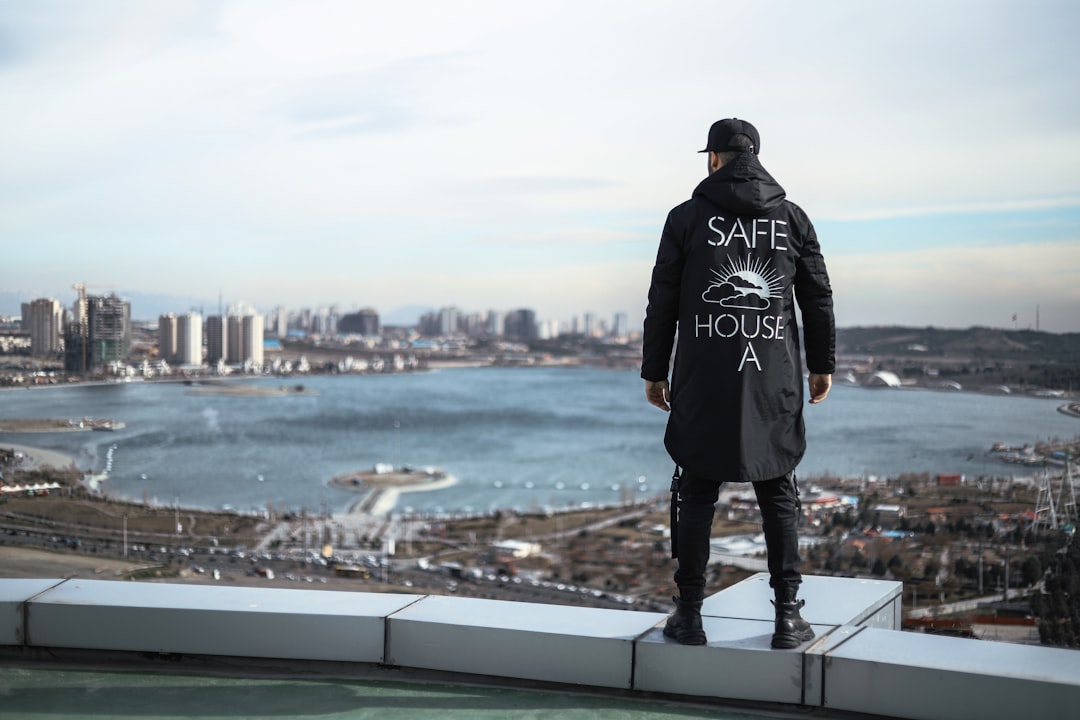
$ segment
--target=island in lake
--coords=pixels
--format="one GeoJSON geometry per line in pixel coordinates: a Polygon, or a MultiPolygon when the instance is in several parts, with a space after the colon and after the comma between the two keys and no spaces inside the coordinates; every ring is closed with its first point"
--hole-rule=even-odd
{"type": "Polygon", "coordinates": [[[456,482],[455,478],[439,468],[432,467],[414,468],[407,466],[396,468],[392,465],[379,463],[370,470],[359,471],[335,477],[330,482],[331,486],[354,490],[369,490],[375,488],[392,488],[402,491],[428,489],[436,489],[450,486],[456,482]]]}
{"type": "Polygon", "coordinates": [[[317,391],[308,389],[303,385],[269,387],[246,384],[219,382],[207,382],[203,383],[186,383],[194,386],[187,394],[196,395],[216,395],[254,397],[275,397],[289,395],[305,395],[309,396],[318,395],[317,391]]]}

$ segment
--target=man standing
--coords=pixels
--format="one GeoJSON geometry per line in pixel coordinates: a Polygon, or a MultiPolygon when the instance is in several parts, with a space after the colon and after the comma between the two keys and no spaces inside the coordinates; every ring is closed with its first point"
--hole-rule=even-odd
{"type": "Polygon", "coordinates": [[[813,638],[814,632],[800,614],[797,527],[800,509],[794,471],[805,450],[802,371],[796,301],[802,317],[811,404],[823,401],[829,392],[834,365],[835,330],[829,279],[813,225],[802,209],[785,199],[785,191],[759,162],[760,136],[750,122],[726,118],[711,125],[706,148],[709,174],[694,190],[692,198],[671,210],[663,230],[650,287],[644,329],[642,372],[648,402],[670,413],[664,443],[678,467],[673,485],[672,555],[678,557],[676,611],[668,620],[663,633],[683,644],[706,643],[700,615],[714,509],[722,482],[752,482],[762,517],[776,616],[772,647],[793,648],[813,638]],[[667,378],[675,337],[678,341],[670,386],[667,378]]]}

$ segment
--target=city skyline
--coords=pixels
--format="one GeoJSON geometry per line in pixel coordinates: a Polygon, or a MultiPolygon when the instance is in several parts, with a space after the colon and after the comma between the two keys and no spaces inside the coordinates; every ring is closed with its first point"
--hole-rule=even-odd
{"type": "MultiPolygon", "coordinates": [[[[608,328],[621,323],[634,332],[641,332],[641,320],[625,310],[614,310],[609,313],[600,313],[587,309],[579,309],[566,317],[559,319],[541,316],[531,308],[516,307],[494,308],[464,307],[454,303],[437,307],[431,306],[408,305],[385,312],[381,309],[361,302],[292,306],[278,304],[259,308],[243,301],[227,302],[223,299],[210,302],[152,294],[134,293],[135,301],[129,293],[108,290],[94,295],[115,295],[132,306],[132,321],[151,324],[166,315],[197,314],[204,317],[258,314],[271,324],[278,322],[276,317],[282,314],[289,318],[299,315],[322,316],[341,316],[368,310],[374,310],[381,326],[416,327],[422,326],[426,316],[452,310],[463,316],[476,316],[486,320],[492,312],[504,316],[520,310],[533,311],[542,335],[573,334],[592,321],[608,328]],[[144,308],[140,313],[136,307],[144,308]]],[[[19,318],[21,305],[54,299],[64,311],[70,312],[77,301],[77,295],[73,289],[68,293],[52,294],[31,298],[22,293],[0,293],[0,317],[19,318]]],[[[1059,331],[1043,326],[1041,307],[1037,304],[1026,312],[1017,312],[1005,323],[982,325],[1002,329],[1039,330],[1047,332],[1076,332],[1071,330],[1059,331]]],[[[920,325],[911,323],[906,325],[918,327],[949,327],[931,322],[920,325]]],[[[889,323],[868,323],[866,327],[885,326],[889,323]]],[[[957,327],[978,327],[978,322],[957,327]]],[[[839,327],[859,327],[853,325],[839,327]]]]}
{"type": "Polygon", "coordinates": [[[19,303],[54,296],[69,307],[76,282],[129,297],[139,320],[216,306],[219,295],[269,311],[274,307],[375,307],[384,315],[444,307],[534,309],[539,319],[563,322],[589,311],[605,318],[624,311],[635,328],[643,317],[652,262],[667,210],[685,199],[706,172],[700,150],[710,122],[726,115],[748,118],[762,132],[762,162],[813,219],[833,278],[838,325],[983,326],[1080,332],[1080,127],[1080,92],[1071,76],[1080,54],[1069,33],[1080,7],[1065,1],[914,3],[900,8],[845,0],[776,4],[765,19],[758,7],[719,2],[548,3],[534,7],[483,1],[461,8],[433,2],[302,4],[232,0],[161,5],[118,1],[88,5],[58,0],[38,3],[0,2],[0,90],[12,111],[0,116],[0,236],[0,313],[17,314],[19,303]]]}
{"type": "MultiPolygon", "coordinates": [[[[155,296],[140,303],[143,311],[136,311],[136,304],[130,294],[111,290],[100,292],[86,290],[87,296],[102,297],[116,297],[132,306],[132,321],[142,323],[155,323],[169,316],[173,318],[194,314],[202,318],[259,315],[271,324],[278,324],[281,318],[294,320],[297,316],[341,318],[348,315],[372,310],[379,324],[398,326],[420,326],[429,315],[438,316],[450,311],[456,316],[482,319],[486,321],[494,314],[502,318],[520,312],[528,312],[535,315],[536,324],[572,332],[579,326],[587,328],[590,324],[606,327],[618,325],[630,328],[629,315],[625,310],[615,310],[609,315],[583,309],[562,320],[537,316],[532,308],[518,307],[496,308],[471,308],[453,304],[436,307],[406,306],[385,314],[378,308],[360,303],[335,303],[292,307],[279,304],[268,307],[257,307],[244,301],[230,302],[220,299],[211,307],[199,302],[185,303],[165,296],[155,296]]],[[[78,312],[79,296],[74,289],[68,293],[55,293],[33,298],[16,293],[7,293],[13,298],[14,312],[6,311],[0,304],[0,318],[8,317],[16,319],[25,314],[29,305],[47,302],[56,303],[61,315],[71,316],[78,312]]],[[[147,296],[136,294],[137,298],[147,296]]]]}

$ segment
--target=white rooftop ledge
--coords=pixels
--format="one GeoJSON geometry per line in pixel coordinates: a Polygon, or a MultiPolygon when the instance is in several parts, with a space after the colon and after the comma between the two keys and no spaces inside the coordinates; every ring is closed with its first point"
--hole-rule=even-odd
{"type": "Polygon", "coordinates": [[[25,645],[24,611],[28,600],[64,581],[59,579],[50,580],[28,579],[0,579],[0,645],[25,645]]]}
{"type": "MultiPolygon", "coordinates": [[[[894,581],[816,576],[804,576],[798,596],[807,602],[801,613],[810,624],[836,626],[847,625],[899,630],[902,622],[902,583],[894,581]]],[[[774,596],[767,573],[758,573],[707,598],[703,603],[702,615],[773,621],[774,609],[770,602],[774,596]]]]}
{"type": "Polygon", "coordinates": [[[138,583],[92,580],[68,580],[28,602],[26,644],[34,646],[169,653],[326,660],[378,663],[383,662],[385,617],[420,599],[419,595],[404,595],[176,584],[138,583]]]}
{"type": "Polygon", "coordinates": [[[942,720],[960,718],[1075,718],[1080,711],[1080,651],[881,630],[871,628],[852,632],[849,638],[828,652],[823,663],[824,706],[835,709],[925,720],[942,720]]]}
{"type": "Polygon", "coordinates": [[[662,614],[452,597],[57,579],[24,580],[0,579],[0,642],[9,657],[39,647],[346,662],[373,667],[395,667],[603,689],[815,707],[827,716],[830,710],[910,719],[1067,717],[1080,705],[1080,651],[898,632],[900,583],[807,576],[799,595],[807,600],[804,612],[818,636],[794,650],[771,650],[772,614],[767,576],[757,575],[706,599],[703,609],[708,645],[682,646],[662,636],[662,614]]]}
{"type": "Polygon", "coordinates": [[[391,665],[613,688],[632,687],[634,642],[667,617],[663,614],[455,597],[430,596],[391,616],[387,656],[391,665]]]}

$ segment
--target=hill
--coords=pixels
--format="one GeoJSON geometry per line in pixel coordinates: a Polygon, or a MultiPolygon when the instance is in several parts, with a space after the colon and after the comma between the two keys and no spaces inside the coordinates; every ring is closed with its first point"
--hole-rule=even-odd
{"type": "Polygon", "coordinates": [[[1057,334],[1030,330],[1009,330],[981,327],[962,329],[924,328],[889,326],[885,327],[856,327],[839,329],[837,335],[837,353],[842,363],[869,365],[875,370],[888,370],[907,378],[923,376],[946,378],[964,377],[979,384],[998,384],[1049,388],[1071,391],[1080,389],[1080,333],[1057,334]]]}

